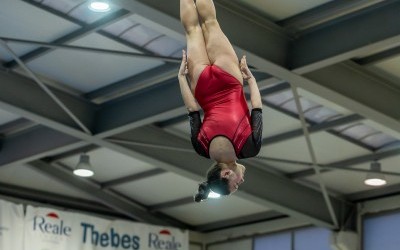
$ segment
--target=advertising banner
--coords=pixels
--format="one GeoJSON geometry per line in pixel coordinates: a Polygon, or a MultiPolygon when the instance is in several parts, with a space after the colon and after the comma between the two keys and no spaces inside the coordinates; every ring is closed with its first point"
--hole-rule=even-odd
{"type": "Polygon", "coordinates": [[[24,222],[24,216],[23,205],[19,205],[11,203],[6,201],[0,200],[0,249],[3,250],[9,249],[12,250],[23,250],[23,244],[24,222]]]}
{"type": "Polygon", "coordinates": [[[39,208],[28,206],[26,211],[25,222],[25,250],[122,250],[126,249],[139,250],[189,250],[189,245],[188,232],[175,228],[163,227],[125,221],[113,221],[87,215],[62,211],[46,208],[39,208]]]}

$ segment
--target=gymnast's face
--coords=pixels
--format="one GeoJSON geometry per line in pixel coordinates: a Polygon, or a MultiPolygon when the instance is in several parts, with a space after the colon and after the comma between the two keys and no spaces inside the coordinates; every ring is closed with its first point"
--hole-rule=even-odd
{"type": "Polygon", "coordinates": [[[229,188],[231,193],[232,193],[238,190],[239,186],[244,182],[244,176],[246,168],[243,165],[236,163],[236,168],[233,170],[231,172],[228,178],[229,182],[229,188]]]}

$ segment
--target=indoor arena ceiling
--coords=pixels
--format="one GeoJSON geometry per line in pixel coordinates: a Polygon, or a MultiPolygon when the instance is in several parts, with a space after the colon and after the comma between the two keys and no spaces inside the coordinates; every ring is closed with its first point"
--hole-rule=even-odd
{"type": "Polygon", "coordinates": [[[346,227],[357,202],[400,193],[400,70],[400,1],[382,0],[215,0],[218,18],[223,29],[240,57],[245,54],[257,78],[263,99],[264,132],[262,149],[257,157],[240,161],[247,166],[246,181],[237,193],[229,197],[195,204],[192,198],[211,161],[196,155],[190,143],[187,116],[180,94],[177,76],[181,52],[186,47],[183,29],[179,20],[179,0],[113,0],[110,13],[94,13],[87,8],[88,2],[81,0],[0,0],[0,143],[0,195],[26,200],[151,223],[177,226],[201,232],[208,232],[239,225],[288,217],[330,228],[346,227]],[[389,184],[378,188],[367,187],[363,182],[373,161],[379,161],[389,184]],[[72,171],[84,151],[88,154],[95,172],[93,177],[85,179],[74,176],[72,171]]]}

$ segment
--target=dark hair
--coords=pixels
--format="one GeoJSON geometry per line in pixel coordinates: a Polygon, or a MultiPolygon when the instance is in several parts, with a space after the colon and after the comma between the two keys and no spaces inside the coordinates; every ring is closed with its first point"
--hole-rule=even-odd
{"type": "Polygon", "coordinates": [[[216,193],[220,194],[221,195],[229,195],[230,193],[229,187],[229,183],[228,179],[224,178],[221,178],[222,163],[214,163],[208,171],[207,174],[207,181],[200,183],[198,189],[198,193],[195,195],[194,200],[196,202],[200,202],[207,199],[208,196],[211,190],[216,193]]]}

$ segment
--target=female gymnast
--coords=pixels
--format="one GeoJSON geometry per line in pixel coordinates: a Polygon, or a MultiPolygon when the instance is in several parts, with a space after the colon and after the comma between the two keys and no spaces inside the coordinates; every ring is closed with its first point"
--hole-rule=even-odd
{"type": "Polygon", "coordinates": [[[233,47],[221,29],[216,17],[216,10],[212,0],[180,0],[180,17],[186,33],[187,45],[187,54],[183,51],[182,61],[179,71],[178,76],[182,98],[188,110],[191,129],[191,141],[196,152],[202,156],[216,161],[207,172],[207,180],[199,185],[198,192],[195,197],[195,201],[199,202],[206,199],[211,190],[221,195],[228,195],[236,191],[244,179],[245,166],[237,163],[237,159],[253,157],[257,155],[261,147],[262,131],[262,103],[260,93],[256,81],[248,67],[245,55],[239,62],[233,47]],[[247,81],[249,88],[252,108],[251,117],[243,91],[243,80],[247,81]],[[204,112],[204,118],[202,123],[199,112],[201,106],[204,112]]]}

